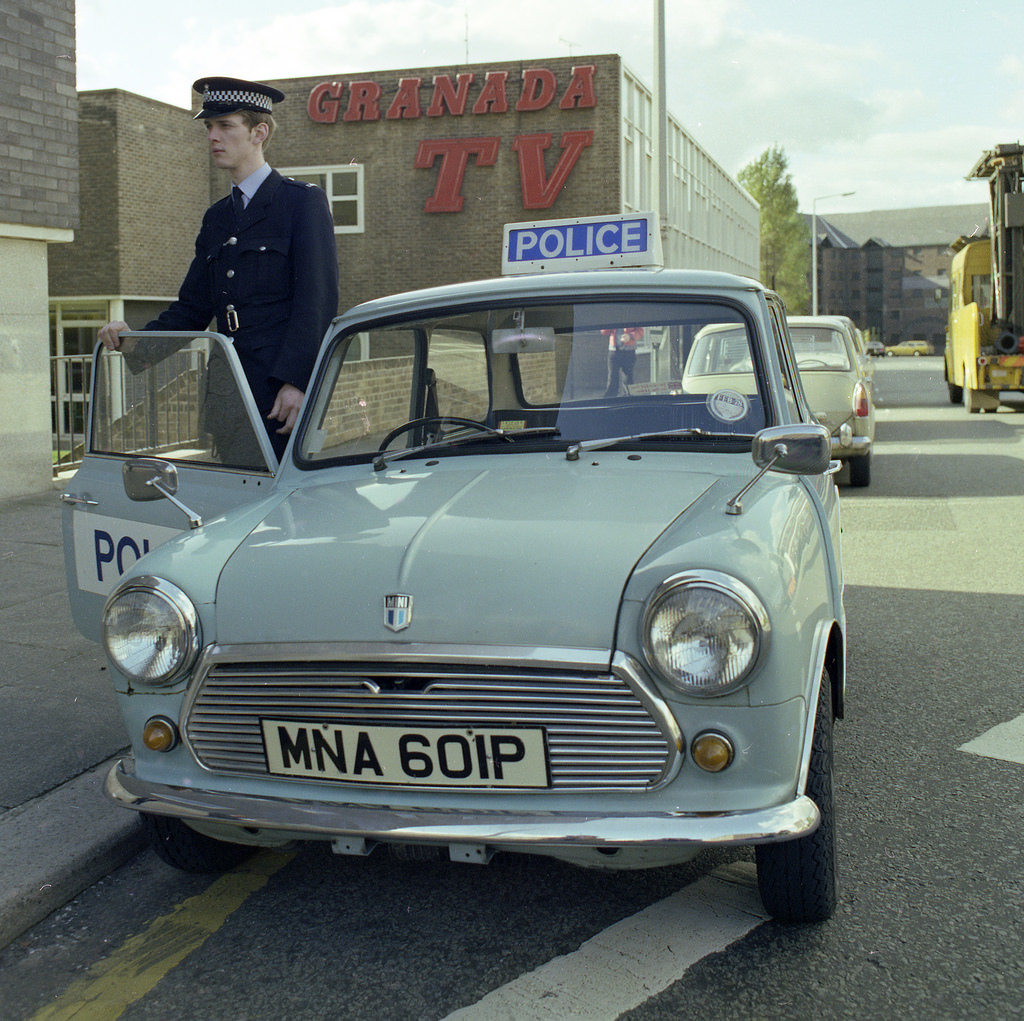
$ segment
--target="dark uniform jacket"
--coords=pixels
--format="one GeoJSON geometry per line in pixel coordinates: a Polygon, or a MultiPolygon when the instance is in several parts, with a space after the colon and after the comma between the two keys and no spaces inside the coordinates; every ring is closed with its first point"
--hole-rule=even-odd
{"type": "MultiPolygon", "coordinates": [[[[338,265],[332,217],[324,192],[315,186],[282,177],[276,170],[271,172],[236,222],[230,195],[208,208],[196,240],[195,255],[175,302],[143,329],[166,331],[206,330],[215,319],[217,330],[231,338],[262,417],[270,411],[281,385],[288,382],[305,392],[321,341],[338,307],[338,265]]],[[[267,427],[280,453],[284,443],[274,433],[281,423],[274,421],[267,427]]]]}

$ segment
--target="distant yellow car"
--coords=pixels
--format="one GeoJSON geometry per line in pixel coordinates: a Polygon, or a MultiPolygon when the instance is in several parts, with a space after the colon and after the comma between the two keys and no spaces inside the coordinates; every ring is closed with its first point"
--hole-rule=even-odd
{"type": "Polygon", "coordinates": [[[896,356],[911,356],[932,355],[935,353],[934,346],[929,342],[921,340],[915,340],[911,341],[905,341],[887,348],[885,353],[887,357],[896,356]]]}

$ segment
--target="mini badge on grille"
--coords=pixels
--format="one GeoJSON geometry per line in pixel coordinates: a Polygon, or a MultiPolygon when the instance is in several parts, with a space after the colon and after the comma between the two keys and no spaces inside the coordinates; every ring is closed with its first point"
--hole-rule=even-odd
{"type": "Polygon", "coordinates": [[[384,623],[387,628],[396,632],[407,628],[411,622],[413,599],[412,595],[400,594],[389,594],[384,597],[384,623]]]}

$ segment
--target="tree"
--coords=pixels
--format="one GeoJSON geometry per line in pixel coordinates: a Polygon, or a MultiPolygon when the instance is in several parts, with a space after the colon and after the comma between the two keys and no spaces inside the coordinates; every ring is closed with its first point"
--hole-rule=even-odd
{"type": "Polygon", "coordinates": [[[801,314],[808,310],[811,238],[808,226],[799,212],[796,191],[788,170],[788,160],[783,150],[776,145],[768,149],[756,160],[747,165],[739,172],[738,180],[760,205],[760,266],[762,281],[781,295],[790,314],[801,314]]]}

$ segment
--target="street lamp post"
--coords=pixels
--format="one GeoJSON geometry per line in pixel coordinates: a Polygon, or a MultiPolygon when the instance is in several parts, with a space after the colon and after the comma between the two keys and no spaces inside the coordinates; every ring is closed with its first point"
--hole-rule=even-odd
{"type": "Polygon", "coordinates": [[[852,191],[837,193],[816,197],[812,201],[812,315],[818,315],[818,262],[817,251],[818,247],[817,234],[817,223],[816,206],[818,201],[838,197],[847,197],[856,193],[852,191]]]}

